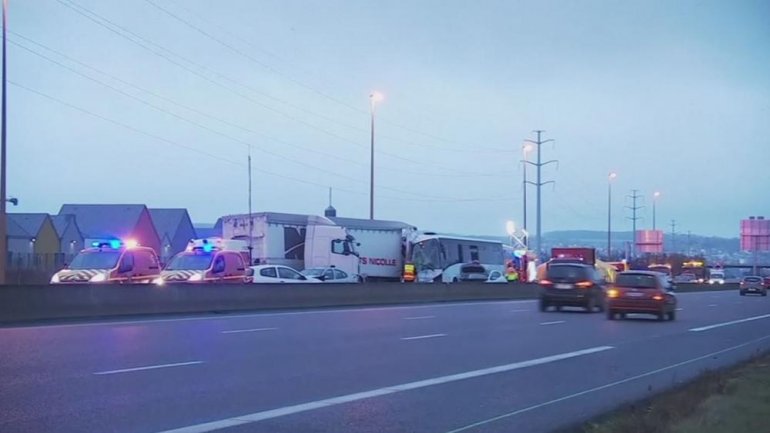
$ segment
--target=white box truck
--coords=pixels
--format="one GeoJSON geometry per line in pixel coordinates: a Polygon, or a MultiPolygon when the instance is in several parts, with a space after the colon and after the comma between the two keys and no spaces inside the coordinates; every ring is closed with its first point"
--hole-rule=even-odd
{"type": "Polygon", "coordinates": [[[251,245],[253,264],[278,264],[288,266],[298,270],[314,267],[325,267],[334,266],[352,275],[360,275],[358,253],[353,239],[344,228],[337,225],[326,217],[272,212],[223,216],[220,220],[222,224],[222,238],[227,239],[239,239],[244,240],[251,245]],[[253,227],[248,226],[250,221],[253,227]]]}
{"type": "Polygon", "coordinates": [[[330,220],[346,230],[348,234],[354,238],[360,261],[360,276],[369,281],[400,281],[403,271],[405,258],[408,253],[408,246],[416,232],[417,228],[408,224],[396,221],[376,220],[336,217],[329,217],[330,220]]]}

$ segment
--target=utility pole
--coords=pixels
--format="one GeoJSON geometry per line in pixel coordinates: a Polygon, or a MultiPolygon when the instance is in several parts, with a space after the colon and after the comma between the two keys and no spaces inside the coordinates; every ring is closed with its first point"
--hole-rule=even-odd
{"type": "Polygon", "coordinates": [[[543,166],[553,163],[557,163],[557,160],[550,160],[542,163],[542,145],[549,142],[553,142],[554,139],[542,140],[541,136],[544,130],[535,130],[537,137],[536,141],[526,139],[524,140],[536,146],[537,154],[537,163],[524,160],[525,164],[536,166],[536,182],[526,181],[525,183],[536,186],[536,236],[537,240],[536,247],[538,258],[542,250],[542,207],[541,192],[542,186],[550,183],[555,184],[553,180],[542,182],[541,171],[543,166]]]}
{"type": "Polygon", "coordinates": [[[6,68],[6,46],[7,24],[7,0],[3,0],[2,7],[2,79],[2,106],[0,115],[2,118],[1,122],[0,141],[0,285],[6,284],[6,267],[8,258],[7,237],[6,193],[7,163],[6,159],[7,115],[7,91],[6,68]]]}
{"type": "Polygon", "coordinates": [[[251,145],[249,145],[248,150],[248,156],[247,160],[248,170],[248,202],[249,224],[249,241],[248,245],[249,255],[249,266],[253,265],[253,226],[254,228],[253,220],[252,197],[252,166],[251,149],[251,145]]]}
{"type": "Polygon", "coordinates": [[[671,226],[672,246],[672,253],[676,253],[676,220],[671,219],[671,226]]]}
{"type": "Polygon", "coordinates": [[[637,211],[645,207],[643,206],[637,206],[637,200],[643,196],[638,194],[638,190],[633,188],[632,193],[633,194],[626,196],[632,200],[632,206],[625,206],[632,211],[632,217],[625,217],[632,221],[632,232],[633,246],[631,254],[632,259],[636,257],[637,249],[636,235],[637,233],[637,220],[641,219],[637,215],[637,211]]]}
{"type": "Polygon", "coordinates": [[[689,229],[687,232],[687,252],[688,256],[691,256],[692,254],[691,239],[691,232],[689,229]]]}

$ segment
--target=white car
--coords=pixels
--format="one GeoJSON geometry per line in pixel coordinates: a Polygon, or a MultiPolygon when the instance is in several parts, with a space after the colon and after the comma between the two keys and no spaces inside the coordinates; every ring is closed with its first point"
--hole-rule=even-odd
{"type": "Polygon", "coordinates": [[[280,265],[260,265],[250,267],[254,270],[253,283],[320,283],[320,280],[302,275],[301,273],[289,267],[280,265]]]}
{"type": "Polygon", "coordinates": [[[505,284],[509,283],[508,282],[506,277],[502,272],[495,270],[494,270],[489,273],[489,276],[485,283],[505,284]]]}
{"type": "Polygon", "coordinates": [[[710,274],[708,281],[708,284],[712,284],[710,285],[717,284],[725,284],[725,275],[721,273],[715,273],[717,272],[710,274]]]}
{"type": "Polygon", "coordinates": [[[356,283],[361,282],[361,278],[357,275],[353,274],[349,274],[341,270],[334,267],[315,267],[306,269],[301,272],[306,277],[317,279],[325,283],[356,283]]]}

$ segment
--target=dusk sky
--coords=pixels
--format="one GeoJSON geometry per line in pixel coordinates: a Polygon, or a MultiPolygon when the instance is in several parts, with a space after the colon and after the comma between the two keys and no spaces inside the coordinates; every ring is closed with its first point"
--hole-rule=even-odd
{"type": "MultiPolygon", "coordinates": [[[[606,229],[608,172],[615,170],[613,228],[630,231],[627,195],[635,188],[646,198],[639,228],[651,227],[652,193],[659,190],[658,225],[668,231],[674,218],[679,232],[737,237],[740,218],[770,214],[770,1],[535,1],[141,0],[10,0],[8,61],[9,75],[8,193],[21,201],[11,212],[57,212],[62,203],[144,203],[152,207],[187,207],[195,223],[214,222],[219,216],[247,212],[247,152],[252,145],[254,210],[321,214],[328,203],[328,187],[334,188],[334,204],[340,216],[368,218],[370,91],[379,89],[386,97],[377,107],[375,217],[409,222],[422,229],[471,234],[504,234],[506,219],[522,222],[521,145],[538,128],[557,141],[543,146],[544,160],[558,159],[560,164],[543,168],[543,179],[557,182],[543,188],[543,230],[606,229]]],[[[529,189],[530,231],[535,229],[535,189],[529,189]]]]}

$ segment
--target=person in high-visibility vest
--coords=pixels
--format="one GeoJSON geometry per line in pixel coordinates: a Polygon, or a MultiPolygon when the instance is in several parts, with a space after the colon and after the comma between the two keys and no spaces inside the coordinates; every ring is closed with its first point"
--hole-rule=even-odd
{"type": "Polygon", "coordinates": [[[519,277],[519,275],[512,261],[509,261],[506,268],[506,279],[509,283],[510,282],[518,281],[519,277]]]}
{"type": "Polygon", "coordinates": [[[405,263],[404,266],[403,274],[402,278],[404,282],[414,282],[416,277],[415,272],[415,265],[411,263],[405,263]]]}

